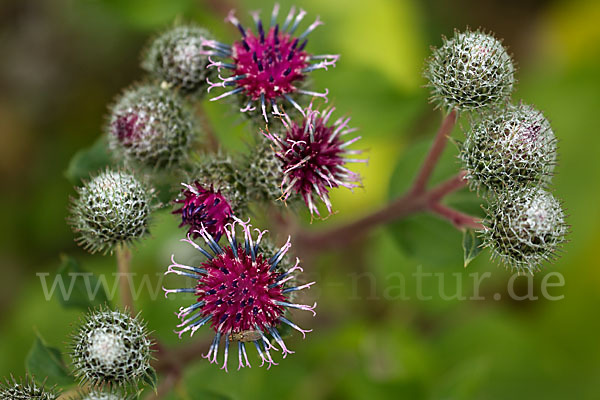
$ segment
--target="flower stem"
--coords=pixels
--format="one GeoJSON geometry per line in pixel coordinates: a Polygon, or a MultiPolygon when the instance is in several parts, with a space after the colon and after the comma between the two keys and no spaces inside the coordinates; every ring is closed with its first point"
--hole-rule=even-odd
{"type": "Polygon", "coordinates": [[[483,228],[483,226],[478,218],[463,213],[459,211],[438,203],[431,206],[431,211],[434,213],[450,221],[456,228],[461,230],[466,228],[481,229],[483,228]]]}
{"type": "Polygon", "coordinates": [[[437,164],[446,146],[450,134],[456,123],[457,115],[455,110],[453,110],[445,117],[436,135],[431,148],[414,182],[412,189],[416,194],[424,192],[427,184],[435,167],[437,164]]]}
{"type": "Polygon", "coordinates": [[[120,295],[123,307],[133,315],[134,313],[134,306],[129,277],[130,279],[130,271],[131,251],[124,245],[119,245],[116,249],[116,254],[117,260],[120,295]]]}

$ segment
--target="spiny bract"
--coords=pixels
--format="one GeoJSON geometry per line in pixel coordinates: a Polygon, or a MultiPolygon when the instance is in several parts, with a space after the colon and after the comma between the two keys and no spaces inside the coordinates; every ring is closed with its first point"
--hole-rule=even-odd
{"type": "Polygon", "coordinates": [[[149,46],[142,63],[142,67],[160,80],[178,89],[185,94],[194,93],[206,93],[202,90],[206,87],[206,80],[209,72],[206,68],[208,62],[208,56],[203,53],[207,50],[203,43],[213,38],[205,29],[192,25],[182,25],[167,30],[153,40],[149,46]]]}
{"type": "Polygon", "coordinates": [[[76,189],[79,197],[72,199],[71,214],[68,221],[76,235],[76,242],[92,253],[99,251],[112,251],[117,245],[128,244],[148,233],[149,223],[154,192],[128,172],[107,170],[100,173],[82,186],[76,189]]]}
{"type": "Polygon", "coordinates": [[[222,248],[204,228],[199,232],[212,254],[193,241],[190,235],[184,240],[203,254],[208,260],[197,266],[190,266],[177,263],[173,258],[167,272],[193,279],[194,283],[192,288],[165,289],[165,295],[172,293],[190,293],[197,299],[191,306],[180,309],[178,315],[181,321],[176,332],[180,337],[188,331],[192,336],[200,327],[210,322],[216,334],[206,357],[212,363],[216,363],[221,337],[225,338],[225,345],[223,369],[227,369],[228,356],[230,341],[238,341],[238,369],[250,365],[246,352],[245,343],[253,342],[262,361],[261,367],[265,362],[270,366],[276,364],[271,357],[270,350],[278,350],[266,336],[271,336],[276,344],[280,346],[284,358],[292,352],[287,348],[277,327],[284,324],[301,332],[304,337],[308,331],[302,329],[284,316],[286,309],[292,308],[310,311],[315,315],[314,306],[293,303],[289,294],[310,287],[314,282],[298,286],[291,284],[297,271],[302,271],[297,259],[295,266],[279,265],[291,246],[290,239],[274,254],[265,252],[261,245],[261,240],[266,231],[255,229],[258,233],[257,239],[253,238],[251,224],[234,218],[234,223],[228,225],[226,232],[228,243],[222,248]],[[243,241],[237,242],[236,224],[243,228],[243,241]]]}
{"type": "Polygon", "coordinates": [[[71,355],[74,373],[82,382],[88,382],[94,385],[107,384],[111,386],[119,386],[136,382],[147,374],[150,368],[151,350],[151,342],[144,322],[137,317],[132,317],[122,312],[100,308],[88,314],[72,339],[71,355]]]}
{"type": "Polygon", "coordinates": [[[276,202],[282,195],[281,184],[283,173],[283,169],[282,164],[277,155],[274,143],[270,140],[264,137],[259,137],[256,144],[245,158],[246,183],[249,199],[265,202],[276,202]]]}
{"type": "Polygon", "coordinates": [[[434,50],[425,67],[424,75],[429,81],[428,85],[431,89],[431,100],[447,110],[472,110],[487,106],[505,100],[512,93],[514,82],[514,70],[513,61],[500,41],[492,36],[479,31],[474,32],[467,29],[464,33],[455,31],[454,37],[450,39],[443,38],[444,44],[439,48],[434,50]]]}
{"type": "Polygon", "coordinates": [[[42,385],[38,385],[31,376],[26,376],[24,380],[22,378],[18,381],[13,377],[11,375],[11,379],[0,385],[0,399],[5,400],[54,400],[58,398],[58,392],[54,389],[47,389],[42,385]]]}
{"type": "Polygon", "coordinates": [[[184,163],[187,159],[194,135],[194,127],[192,115],[181,100],[173,91],[150,84],[144,84],[127,89],[119,98],[112,108],[108,128],[108,140],[111,151],[128,163],[153,168],[164,168],[184,163]]]}
{"type": "Polygon", "coordinates": [[[498,258],[507,266],[520,272],[533,272],[539,269],[541,263],[555,259],[560,246],[565,240],[568,229],[563,211],[559,202],[552,194],[539,187],[529,187],[515,192],[506,192],[492,201],[487,210],[487,217],[484,221],[484,228],[482,232],[485,245],[491,249],[494,257],[498,258]]]}
{"type": "Polygon", "coordinates": [[[515,106],[510,104],[506,109],[496,110],[483,114],[478,121],[474,121],[461,147],[459,156],[467,173],[466,177],[473,189],[485,188],[497,192],[512,190],[516,190],[527,185],[546,184],[550,181],[556,161],[556,139],[549,123],[542,113],[528,105],[520,104],[515,106]]]}
{"type": "Polygon", "coordinates": [[[197,157],[192,166],[192,172],[188,174],[188,186],[197,183],[213,192],[221,194],[226,199],[234,214],[238,215],[244,213],[248,205],[248,199],[246,183],[244,173],[240,168],[238,161],[233,159],[229,156],[220,152],[216,154],[203,154],[197,157]]]}
{"type": "Polygon", "coordinates": [[[219,191],[215,191],[212,186],[205,187],[197,181],[190,184],[183,184],[184,188],[181,194],[181,198],[175,200],[176,205],[181,203],[182,207],[172,212],[181,215],[181,223],[179,227],[188,226],[188,232],[195,237],[199,236],[198,232],[204,227],[218,241],[224,232],[225,224],[231,221],[233,214],[233,210],[227,199],[219,191]]]}

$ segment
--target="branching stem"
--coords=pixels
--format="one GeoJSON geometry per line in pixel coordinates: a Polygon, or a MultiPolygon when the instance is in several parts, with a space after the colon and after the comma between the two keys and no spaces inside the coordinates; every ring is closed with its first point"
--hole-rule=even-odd
{"type": "Polygon", "coordinates": [[[430,189],[426,189],[432,174],[447,144],[449,136],[456,122],[456,112],[452,111],[444,119],[440,128],[411,188],[403,195],[384,207],[353,222],[326,231],[314,233],[310,231],[300,230],[296,233],[295,242],[303,251],[319,252],[329,248],[343,247],[355,241],[376,227],[419,212],[431,212],[449,221],[458,229],[483,227],[476,217],[470,216],[440,204],[444,197],[464,187],[468,183],[465,179],[465,172],[461,171],[455,176],[430,189]]]}

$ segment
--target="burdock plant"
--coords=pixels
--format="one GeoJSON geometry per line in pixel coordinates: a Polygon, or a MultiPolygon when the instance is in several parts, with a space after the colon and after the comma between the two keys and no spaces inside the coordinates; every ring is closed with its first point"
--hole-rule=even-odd
{"type": "Polygon", "coordinates": [[[261,247],[261,241],[266,231],[257,230],[257,236],[253,237],[251,224],[237,219],[226,229],[227,243],[225,247],[221,247],[205,228],[196,232],[206,242],[202,246],[193,241],[189,235],[185,240],[200,252],[208,260],[196,267],[180,264],[175,261],[174,256],[166,274],[172,273],[193,279],[193,288],[165,289],[165,295],[172,293],[190,293],[197,299],[191,306],[180,309],[177,315],[181,320],[176,333],[180,336],[188,332],[192,335],[204,325],[210,324],[216,333],[206,357],[212,363],[216,363],[221,338],[225,339],[223,369],[227,370],[230,341],[238,342],[238,369],[250,365],[246,351],[246,343],[253,342],[261,359],[261,366],[266,362],[269,366],[278,364],[271,357],[270,350],[280,350],[271,343],[272,339],[280,348],[283,358],[292,353],[287,347],[276,326],[284,324],[299,331],[303,336],[310,331],[302,329],[286,317],[286,310],[297,309],[309,311],[316,315],[314,309],[316,305],[311,306],[290,302],[290,293],[308,288],[316,282],[299,285],[288,283],[294,280],[295,273],[302,270],[297,259],[295,266],[285,269],[281,267],[287,264],[281,262],[291,248],[290,239],[274,254],[265,253],[261,247]],[[242,240],[238,240],[236,228],[239,224],[243,233],[242,240]]]}
{"type": "MultiPolygon", "coordinates": [[[[327,102],[327,90],[312,88],[308,75],[317,69],[331,70],[339,59],[334,50],[324,55],[313,54],[307,40],[322,20],[304,24],[305,11],[294,7],[281,19],[277,4],[268,18],[261,20],[259,12],[252,12],[253,27],[239,21],[232,11],[226,18],[238,31],[232,45],[195,25],[177,25],[156,36],[148,45],[141,64],[148,75],[120,95],[112,107],[105,133],[113,164],[95,172],[76,189],[68,219],[78,244],[93,253],[116,251],[121,305],[90,303],[71,340],[72,374],[83,384],[82,399],[114,399],[139,394],[137,387],[159,383],[163,395],[177,383],[188,364],[203,357],[227,370],[230,353],[237,358],[238,369],[249,366],[257,359],[269,368],[292,352],[291,347],[301,348],[291,333],[318,331],[318,319],[299,320],[302,311],[315,315],[314,275],[310,261],[324,249],[347,249],[376,227],[422,211],[434,214],[482,243],[469,249],[469,260],[486,246],[494,259],[519,272],[535,273],[544,262],[556,259],[568,232],[564,211],[551,190],[557,157],[557,140],[548,119],[534,106],[511,100],[516,70],[506,47],[493,35],[480,30],[456,31],[452,38],[444,38],[425,64],[424,73],[434,106],[443,110],[443,121],[409,191],[376,211],[326,230],[306,229],[296,216],[307,209],[312,222],[337,214],[332,195],[338,188],[354,189],[363,186],[358,165],[366,162],[350,116],[327,102]],[[200,343],[172,348],[157,334],[151,338],[135,309],[130,282],[130,246],[149,238],[150,220],[159,207],[168,208],[166,222],[179,231],[176,236],[197,251],[194,259],[186,252],[175,255],[159,269],[166,270],[165,294],[187,295],[188,303],[174,312],[173,323],[177,337],[192,336],[200,343]],[[224,119],[239,113],[251,113],[246,151],[234,152],[221,145],[203,110],[204,102],[236,97],[224,119]],[[461,168],[455,175],[431,188],[428,183],[460,115],[468,121],[463,138],[456,138],[461,168]],[[446,205],[444,197],[467,186],[481,197],[485,217],[472,216],[446,205]],[[148,182],[166,181],[157,202],[155,189],[148,182]],[[217,96],[205,100],[201,94],[214,90],[217,96]],[[250,217],[257,226],[270,225],[271,232],[250,225],[250,217]],[[214,332],[208,340],[203,331],[214,332]]],[[[0,387],[1,398],[54,400],[55,395],[29,377],[24,383],[14,381],[0,387]]],[[[58,349],[49,349],[50,363],[60,364],[58,349]]]]}
{"type": "Polygon", "coordinates": [[[89,383],[95,386],[120,386],[135,383],[144,377],[150,369],[151,351],[152,344],[144,322],[138,317],[132,317],[126,313],[101,308],[88,314],[74,334],[71,343],[71,355],[74,373],[82,383],[89,383]]]}
{"type": "Polygon", "coordinates": [[[528,185],[542,185],[550,182],[556,161],[557,142],[549,123],[542,113],[529,105],[519,104],[506,107],[482,114],[472,127],[461,146],[459,156],[467,173],[466,177],[473,188],[501,193],[514,191],[528,185]]]}
{"type": "Polygon", "coordinates": [[[153,190],[129,172],[108,169],[93,177],[78,190],[78,197],[72,199],[71,214],[69,222],[76,236],[76,241],[87,250],[93,253],[99,251],[105,252],[110,251],[120,245],[128,245],[145,236],[149,232],[150,215],[153,208],[153,190]]]}
{"type": "Polygon", "coordinates": [[[0,385],[0,398],[8,400],[54,400],[58,399],[58,392],[53,388],[46,388],[44,384],[39,384],[30,376],[26,376],[25,379],[20,379],[18,380],[13,377],[1,384],[0,385]]]}
{"type": "Polygon", "coordinates": [[[303,114],[302,107],[291,97],[296,94],[326,98],[328,91],[320,93],[299,88],[299,84],[306,79],[308,73],[320,69],[327,69],[336,65],[339,55],[315,55],[307,52],[308,35],[323,22],[318,18],[298,35],[297,31],[306,14],[304,10],[296,11],[295,7],[291,8],[282,24],[277,22],[280,8],[277,3],[272,12],[269,24],[264,25],[257,11],[252,13],[255,29],[246,29],[232,11],[226,19],[240,31],[241,38],[230,46],[215,40],[206,40],[204,44],[212,49],[204,53],[212,57],[209,67],[229,72],[217,82],[210,82],[209,90],[218,87],[232,89],[220,95],[212,98],[212,101],[233,95],[240,95],[246,105],[239,111],[246,112],[259,111],[267,124],[269,121],[267,110],[269,109],[274,116],[282,115],[284,103],[297,109],[303,114]]]}
{"type": "Polygon", "coordinates": [[[116,158],[134,166],[142,166],[159,169],[180,165],[187,160],[194,137],[194,129],[192,117],[184,102],[173,91],[151,84],[144,84],[127,89],[119,98],[111,110],[109,125],[107,130],[109,145],[116,158]]]}
{"type": "Polygon", "coordinates": [[[196,25],[180,25],[167,30],[150,42],[143,59],[142,67],[156,79],[167,86],[175,88],[186,94],[196,93],[200,94],[205,93],[204,89],[207,85],[206,80],[211,71],[206,68],[209,62],[208,57],[205,53],[206,49],[205,41],[212,39],[212,35],[206,30],[196,25]]]}

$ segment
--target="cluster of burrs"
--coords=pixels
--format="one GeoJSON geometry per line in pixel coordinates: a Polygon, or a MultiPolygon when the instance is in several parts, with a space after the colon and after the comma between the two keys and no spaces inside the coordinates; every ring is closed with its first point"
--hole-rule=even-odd
{"type": "Polygon", "coordinates": [[[534,272],[542,262],[554,259],[568,231],[561,205],[547,189],[551,183],[557,157],[557,141],[548,121],[540,111],[522,102],[516,104],[509,102],[514,86],[514,66],[511,58],[499,40],[484,32],[468,30],[464,32],[455,32],[454,38],[446,39],[441,47],[434,50],[425,70],[431,89],[431,99],[447,111],[470,112],[470,126],[463,141],[459,143],[459,155],[469,186],[487,199],[486,216],[481,233],[485,245],[506,265],[520,272],[534,272]]]}

